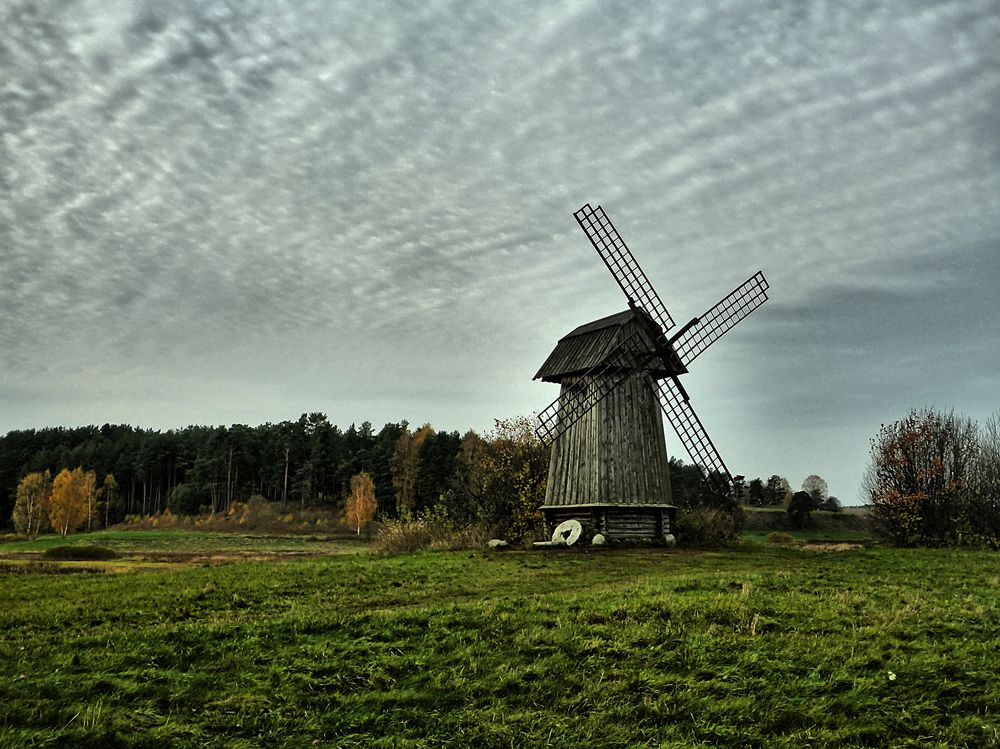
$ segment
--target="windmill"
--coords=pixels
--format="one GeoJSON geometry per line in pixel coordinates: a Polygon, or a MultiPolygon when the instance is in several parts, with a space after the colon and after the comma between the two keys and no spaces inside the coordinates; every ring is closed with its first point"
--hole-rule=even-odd
{"type": "Polygon", "coordinates": [[[732,491],[733,478],[692,407],[679,378],[702,352],[767,300],[767,281],[759,271],[702,315],[691,320],[668,338],[676,324],[603,209],[586,204],[573,215],[626,296],[629,309],[582,325],[561,338],[534,378],[561,384],[559,397],[539,414],[538,436],[552,446],[546,497],[542,509],[549,528],[576,520],[587,534],[599,533],[611,540],[668,540],[676,507],[671,504],[668,466],[661,414],[665,415],[712,493],[725,496],[732,491]]]}

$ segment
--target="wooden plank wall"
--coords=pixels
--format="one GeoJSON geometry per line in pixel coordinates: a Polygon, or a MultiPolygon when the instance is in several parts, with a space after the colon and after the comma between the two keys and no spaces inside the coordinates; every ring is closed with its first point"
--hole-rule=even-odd
{"type": "MultiPolygon", "coordinates": [[[[671,499],[666,449],[659,403],[645,376],[637,371],[556,439],[553,443],[545,505],[570,505],[594,503],[644,504],[669,504],[671,499]]],[[[575,379],[563,381],[563,394],[572,385],[575,379]]]]}

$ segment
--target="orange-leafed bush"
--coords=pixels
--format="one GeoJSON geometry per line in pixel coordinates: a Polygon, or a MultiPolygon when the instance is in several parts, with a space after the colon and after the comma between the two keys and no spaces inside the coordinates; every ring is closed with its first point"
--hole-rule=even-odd
{"type": "Polygon", "coordinates": [[[994,503],[982,492],[977,476],[981,471],[979,428],[971,419],[953,414],[924,409],[913,411],[905,418],[881,428],[871,445],[871,461],[864,480],[864,488],[871,511],[874,531],[894,545],[909,546],[973,545],[988,546],[1000,543],[1000,519],[994,503]]]}

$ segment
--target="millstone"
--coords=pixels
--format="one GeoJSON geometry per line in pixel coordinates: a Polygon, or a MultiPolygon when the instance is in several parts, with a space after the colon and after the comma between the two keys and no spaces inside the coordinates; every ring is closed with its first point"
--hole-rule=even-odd
{"type": "Polygon", "coordinates": [[[552,536],[552,543],[563,543],[568,546],[571,546],[577,542],[581,536],[583,530],[580,521],[573,519],[569,519],[559,524],[555,529],[552,536]]]}

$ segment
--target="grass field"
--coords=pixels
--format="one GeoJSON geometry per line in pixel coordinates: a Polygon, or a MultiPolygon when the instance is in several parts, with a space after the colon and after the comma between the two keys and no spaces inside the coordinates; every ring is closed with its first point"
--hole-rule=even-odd
{"type": "MultiPolygon", "coordinates": [[[[845,529],[811,529],[809,530],[791,530],[781,531],[790,535],[797,541],[804,544],[818,543],[823,544],[837,543],[860,544],[870,545],[875,543],[870,532],[845,529]]],[[[763,543],[773,531],[759,530],[746,530],[742,535],[744,539],[754,542],[763,543]]]]}
{"type": "MultiPolygon", "coordinates": [[[[114,572],[133,571],[139,569],[176,569],[178,565],[196,565],[224,563],[238,561],[286,561],[296,558],[317,558],[334,555],[367,551],[368,543],[349,536],[262,535],[175,530],[125,531],[108,530],[85,534],[76,534],[63,538],[57,535],[43,536],[29,541],[17,540],[0,544],[0,570],[25,572],[38,565],[39,553],[57,546],[83,546],[96,545],[113,550],[120,556],[118,560],[95,567],[93,563],[85,562],[65,566],[64,571],[80,568],[114,572]]],[[[56,569],[49,566],[47,572],[56,569]]]]}
{"type": "MultiPolygon", "coordinates": [[[[179,553],[171,566],[73,574],[0,573],[0,746],[542,746],[793,747],[820,746],[979,747],[1000,745],[1000,697],[996,661],[1000,646],[1000,560],[994,553],[861,548],[836,554],[750,543],[722,551],[577,549],[554,552],[431,552],[391,557],[370,556],[344,541],[136,533],[80,536],[81,543],[117,544],[123,559],[143,560],[144,549],[179,553]],[[230,544],[240,553],[212,561],[199,560],[194,552],[230,544]],[[328,556],[300,555],[312,543],[328,556]]],[[[24,564],[40,548],[3,544],[0,551],[24,564]]]]}

